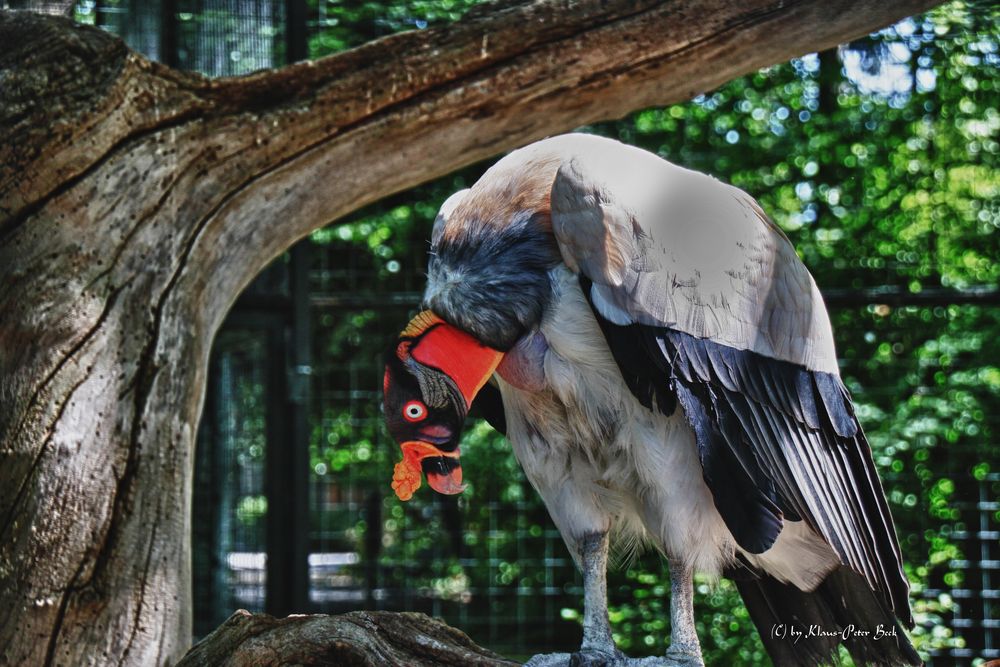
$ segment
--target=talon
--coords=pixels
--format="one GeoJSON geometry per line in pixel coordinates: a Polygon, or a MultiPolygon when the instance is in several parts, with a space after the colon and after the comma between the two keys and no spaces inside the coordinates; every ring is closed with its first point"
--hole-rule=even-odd
{"type": "Polygon", "coordinates": [[[576,652],[570,655],[569,667],[617,667],[625,664],[625,656],[619,651],[608,652],[599,650],[589,649],[590,650],[576,652]]]}
{"type": "Polygon", "coordinates": [[[670,665],[675,665],[678,667],[704,667],[704,662],[700,652],[695,652],[681,648],[668,647],[665,656],[670,665]]]}

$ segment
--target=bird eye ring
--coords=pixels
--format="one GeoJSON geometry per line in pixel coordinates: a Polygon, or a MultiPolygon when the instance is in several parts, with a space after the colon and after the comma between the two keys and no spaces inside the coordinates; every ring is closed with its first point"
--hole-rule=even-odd
{"type": "Polygon", "coordinates": [[[403,408],[403,415],[406,420],[412,422],[420,421],[427,416],[427,409],[425,405],[419,401],[414,400],[405,404],[403,408]]]}

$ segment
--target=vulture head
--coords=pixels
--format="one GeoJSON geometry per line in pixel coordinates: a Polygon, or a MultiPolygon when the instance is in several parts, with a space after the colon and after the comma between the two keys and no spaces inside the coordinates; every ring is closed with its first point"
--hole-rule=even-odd
{"type": "Polygon", "coordinates": [[[409,500],[420,485],[422,471],[432,489],[445,494],[457,494],[463,490],[458,443],[463,423],[474,398],[500,363],[504,353],[482,344],[472,336],[449,324],[427,309],[418,314],[403,331],[387,352],[384,380],[384,413],[388,430],[402,450],[403,459],[395,468],[392,487],[401,500],[409,500]]]}

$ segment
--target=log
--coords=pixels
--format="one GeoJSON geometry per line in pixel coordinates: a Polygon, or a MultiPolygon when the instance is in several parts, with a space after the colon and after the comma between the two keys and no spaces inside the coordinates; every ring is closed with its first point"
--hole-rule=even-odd
{"type": "Polygon", "coordinates": [[[438,667],[444,665],[475,667],[514,667],[520,664],[502,657],[475,644],[466,634],[422,613],[358,611],[340,615],[299,615],[280,619],[264,614],[253,614],[245,610],[239,610],[190,650],[175,667],[265,667],[273,665],[336,665],[340,667],[438,667]]]}

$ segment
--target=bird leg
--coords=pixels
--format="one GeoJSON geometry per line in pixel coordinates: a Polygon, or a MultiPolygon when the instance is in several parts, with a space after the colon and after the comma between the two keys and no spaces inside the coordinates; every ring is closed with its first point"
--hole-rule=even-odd
{"type": "Polygon", "coordinates": [[[584,609],[583,640],[580,652],[573,654],[570,661],[570,667],[583,667],[613,665],[622,661],[624,657],[616,648],[613,640],[608,616],[606,575],[609,543],[608,532],[587,534],[575,543],[584,583],[584,609]]]}
{"type": "Polygon", "coordinates": [[[665,655],[674,664],[680,665],[703,666],[704,664],[694,622],[692,569],[680,560],[671,558],[668,562],[671,582],[671,643],[665,655]]]}
{"type": "Polygon", "coordinates": [[[608,617],[606,573],[609,540],[607,531],[590,533],[578,540],[567,541],[584,578],[584,610],[583,639],[580,651],[570,655],[566,653],[535,655],[526,663],[524,667],[622,667],[629,664],[623,654],[618,651],[614,644],[608,617]]]}

